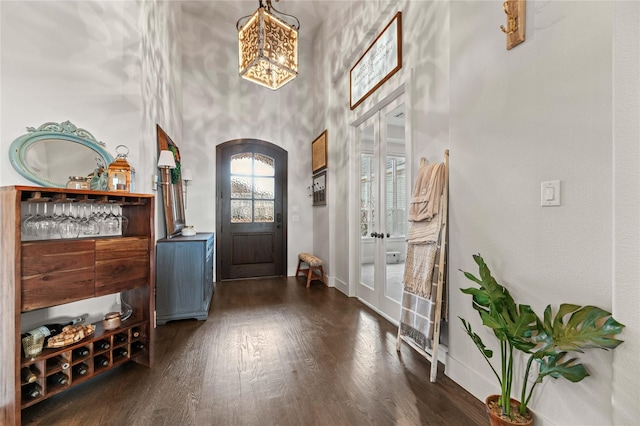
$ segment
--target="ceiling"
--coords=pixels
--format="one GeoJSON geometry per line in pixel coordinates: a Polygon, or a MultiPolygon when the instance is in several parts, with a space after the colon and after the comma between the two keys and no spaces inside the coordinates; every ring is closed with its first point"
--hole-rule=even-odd
{"type": "MultiPolygon", "coordinates": [[[[227,0],[182,0],[182,10],[187,13],[199,16],[209,17],[217,20],[229,22],[235,25],[238,19],[245,16],[253,14],[259,6],[259,0],[235,0],[231,1],[227,0]]],[[[322,21],[323,17],[327,15],[327,9],[344,2],[309,0],[282,0],[278,2],[272,0],[272,7],[279,11],[295,16],[301,22],[301,29],[299,35],[302,40],[312,40],[316,32],[322,21]]]]}

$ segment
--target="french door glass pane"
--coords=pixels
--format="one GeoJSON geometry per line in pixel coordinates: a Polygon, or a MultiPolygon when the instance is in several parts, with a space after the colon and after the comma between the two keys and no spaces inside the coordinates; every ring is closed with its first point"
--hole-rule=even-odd
{"type": "Polygon", "coordinates": [[[386,205],[387,209],[386,220],[387,232],[392,237],[401,237],[405,235],[406,225],[406,218],[405,205],[406,199],[405,192],[405,159],[402,157],[392,156],[388,156],[386,164],[386,205]]]}
{"type": "Polygon", "coordinates": [[[260,154],[255,154],[254,172],[253,172],[255,176],[275,176],[275,160],[271,157],[260,154]]]}
{"type": "Polygon", "coordinates": [[[230,170],[232,175],[251,175],[252,173],[253,153],[249,152],[245,153],[236,154],[231,157],[230,170]]]}
{"type": "Polygon", "coordinates": [[[231,176],[231,198],[237,198],[248,199],[252,198],[252,177],[231,176]]]}
{"type": "Polygon", "coordinates": [[[255,186],[254,197],[257,199],[274,199],[275,183],[274,178],[269,177],[267,178],[258,178],[254,178],[255,186]]]}
{"type": "Polygon", "coordinates": [[[252,212],[252,200],[231,200],[231,223],[250,223],[253,221],[252,212]]]}
{"type": "Polygon", "coordinates": [[[264,201],[255,200],[254,203],[254,222],[274,222],[275,215],[274,212],[274,201],[264,201]]]}

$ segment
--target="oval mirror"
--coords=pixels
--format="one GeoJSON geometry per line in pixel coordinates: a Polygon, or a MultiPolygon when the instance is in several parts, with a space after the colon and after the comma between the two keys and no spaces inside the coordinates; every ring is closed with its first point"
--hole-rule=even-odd
{"type": "Polygon", "coordinates": [[[86,130],[77,127],[72,123],[67,121],[59,124],[52,122],[45,123],[36,129],[32,127],[27,128],[28,133],[19,137],[12,143],[9,153],[11,165],[24,177],[37,184],[48,187],[64,187],[71,176],[87,176],[95,170],[99,165],[106,168],[114,159],[106,150],[104,143],[96,140],[94,136],[86,130]]]}

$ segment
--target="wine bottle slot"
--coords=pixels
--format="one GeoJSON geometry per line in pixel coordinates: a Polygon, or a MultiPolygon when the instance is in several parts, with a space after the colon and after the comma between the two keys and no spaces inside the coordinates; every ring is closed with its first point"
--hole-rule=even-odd
{"type": "Polygon", "coordinates": [[[25,399],[33,399],[37,398],[42,395],[42,390],[41,386],[37,383],[30,383],[22,388],[22,392],[24,400],[25,399]]]}
{"type": "Polygon", "coordinates": [[[58,356],[53,358],[49,358],[47,361],[47,369],[50,370],[58,368],[65,370],[69,368],[69,363],[67,359],[62,356],[58,356]]]}
{"type": "Polygon", "coordinates": [[[133,352],[136,352],[144,350],[145,345],[144,344],[142,341],[137,341],[132,343],[131,348],[133,352]]]}
{"type": "Polygon", "coordinates": [[[128,339],[127,334],[125,333],[119,333],[114,336],[114,341],[118,342],[119,343],[123,343],[127,341],[128,339]]]}
{"type": "Polygon", "coordinates": [[[75,359],[77,359],[82,358],[88,356],[90,352],[88,348],[86,347],[82,347],[80,348],[74,349],[72,352],[74,360],[75,359]]]}
{"type": "Polygon", "coordinates": [[[96,357],[95,356],[94,361],[95,365],[101,367],[105,367],[109,365],[109,360],[106,356],[100,355],[96,357]]]}
{"type": "Polygon", "coordinates": [[[138,327],[134,327],[132,330],[132,336],[133,338],[137,338],[140,337],[141,333],[139,328],[138,327]]]}
{"type": "Polygon", "coordinates": [[[86,363],[81,363],[76,365],[72,368],[74,374],[77,375],[82,376],[86,375],[89,371],[89,367],[86,363]]]}
{"type": "Polygon", "coordinates": [[[115,358],[126,357],[128,354],[127,348],[121,347],[116,349],[113,352],[113,354],[115,358]]]}
{"type": "Polygon", "coordinates": [[[69,378],[67,374],[60,372],[51,375],[47,378],[49,383],[55,385],[64,385],[68,384],[69,380],[69,378]]]}
{"type": "Polygon", "coordinates": [[[27,367],[23,367],[21,370],[21,376],[23,381],[27,383],[34,383],[37,379],[37,377],[39,373],[39,371],[35,370],[35,367],[31,366],[27,367]]]}
{"type": "Polygon", "coordinates": [[[104,340],[99,340],[101,341],[94,342],[94,347],[100,350],[105,350],[110,348],[110,345],[108,341],[104,340]]]}

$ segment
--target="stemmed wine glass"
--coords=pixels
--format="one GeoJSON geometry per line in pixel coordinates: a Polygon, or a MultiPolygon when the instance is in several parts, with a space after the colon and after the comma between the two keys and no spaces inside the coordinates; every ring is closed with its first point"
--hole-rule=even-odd
{"type": "Polygon", "coordinates": [[[56,223],[52,216],[48,215],[47,211],[48,203],[44,201],[44,210],[43,215],[35,220],[35,227],[37,236],[41,239],[49,239],[53,236],[56,223]]]}
{"type": "Polygon", "coordinates": [[[96,235],[100,233],[100,229],[99,225],[95,219],[92,214],[87,217],[87,206],[86,202],[83,206],[82,214],[80,220],[81,232],[85,235],[96,235]]]}
{"type": "Polygon", "coordinates": [[[72,210],[72,205],[73,204],[69,203],[68,214],[62,221],[58,223],[58,230],[60,234],[61,238],[78,238],[80,230],[80,226],[77,220],[73,215],[72,210]]]}
{"type": "Polygon", "coordinates": [[[120,226],[122,235],[124,235],[125,234],[129,224],[129,219],[125,216],[123,216],[123,211],[122,206],[118,205],[117,211],[118,213],[116,217],[117,217],[120,223],[120,226]]]}
{"type": "Polygon", "coordinates": [[[103,220],[103,224],[105,232],[103,233],[110,235],[116,235],[118,232],[120,227],[120,223],[117,216],[113,212],[113,207],[112,203],[109,207],[109,213],[105,216],[103,220]]]}
{"type": "Polygon", "coordinates": [[[32,231],[29,225],[29,222],[35,217],[31,211],[32,204],[31,202],[27,202],[28,210],[27,215],[25,215],[22,219],[21,230],[22,228],[22,234],[25,236],[33,236],[32,231]]]}

